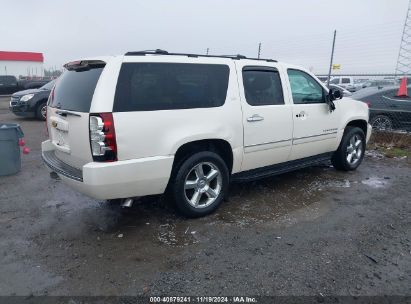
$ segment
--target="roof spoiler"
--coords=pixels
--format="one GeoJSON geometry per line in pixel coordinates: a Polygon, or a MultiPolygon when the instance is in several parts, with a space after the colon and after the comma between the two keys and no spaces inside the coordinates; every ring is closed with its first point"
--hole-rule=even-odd
{"type": "Polygon", "coordinates": [[[65,68],[68,70],[82,71],[87,70],[94,68],[100,68],[105,66],[106,64],[107,63],[101,60],[80,60],[78,61],[73,61],[65,64],[64,67],[65,68]]]}

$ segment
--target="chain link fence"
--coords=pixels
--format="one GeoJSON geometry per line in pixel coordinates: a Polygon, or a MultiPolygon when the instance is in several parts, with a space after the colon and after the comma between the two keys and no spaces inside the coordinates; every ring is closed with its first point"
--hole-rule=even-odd
{"type": "MultiPolygon", "coordinates": [[[[411,79],[411,75],[405,76],[398,76],[394,74],[334,74],[330,80],[330,87],[341,90],[345,96],[348,96],[366,103],[369,107],[370,115],[370,123],[373,127],[373,132],[369,144],[369,150],[379,150],[389,157],[402,158],[411,158],[411,99],[408,93],[411,93],[411,79]]],[[[319,79],[327,83],[327,75],[317,75],[319,79]]]]}

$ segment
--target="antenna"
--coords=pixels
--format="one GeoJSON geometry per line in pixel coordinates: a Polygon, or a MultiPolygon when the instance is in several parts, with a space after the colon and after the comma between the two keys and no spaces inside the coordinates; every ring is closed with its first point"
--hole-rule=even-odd
{"type": "Polygon", "coordinates": [[[407,10],[403,31],[402,37],[400,45],[396,68],[395,71],[395,79],[398,76],[410,74],[411,70],[411,0],[410,1],[407,10]]]}

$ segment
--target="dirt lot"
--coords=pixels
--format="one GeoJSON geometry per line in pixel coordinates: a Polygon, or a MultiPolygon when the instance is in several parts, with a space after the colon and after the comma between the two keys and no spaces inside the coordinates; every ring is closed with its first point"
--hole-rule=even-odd
{"type": "Polygon", "coordinates": [[[320,166],[251,183],[232,185],[230,201],[224,203],[217,213],[202,219],[188,220],[178,216],[163,197],[146,197],[130,209],[122,209],[115,205],[94,200],[74,192],[58,181],[51,179],[40,158],[40,143],[45,137],[44,123],[30,119],[17,118],[8,112],[6,99],[0,99],[0,122],[20,122],[31,154],[23,155],[22,171],[18,175],[0,178],[0,295],[136,295],[140,294],[197,295],[411,295],[411,167],[405,160],[368,157],[356,172],[346,173],[337,172],[328,165],[320,166]]]}

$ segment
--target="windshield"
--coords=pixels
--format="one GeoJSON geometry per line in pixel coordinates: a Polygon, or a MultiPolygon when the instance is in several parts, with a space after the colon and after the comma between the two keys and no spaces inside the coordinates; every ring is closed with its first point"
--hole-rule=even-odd
{"type": "Polygon", "coordinates": [[[50,90],[52,89],[54,85],[56,80],[52,80],[54,81],[51,81],[42,86],[40,89],[45,90],[50,90]]]}

